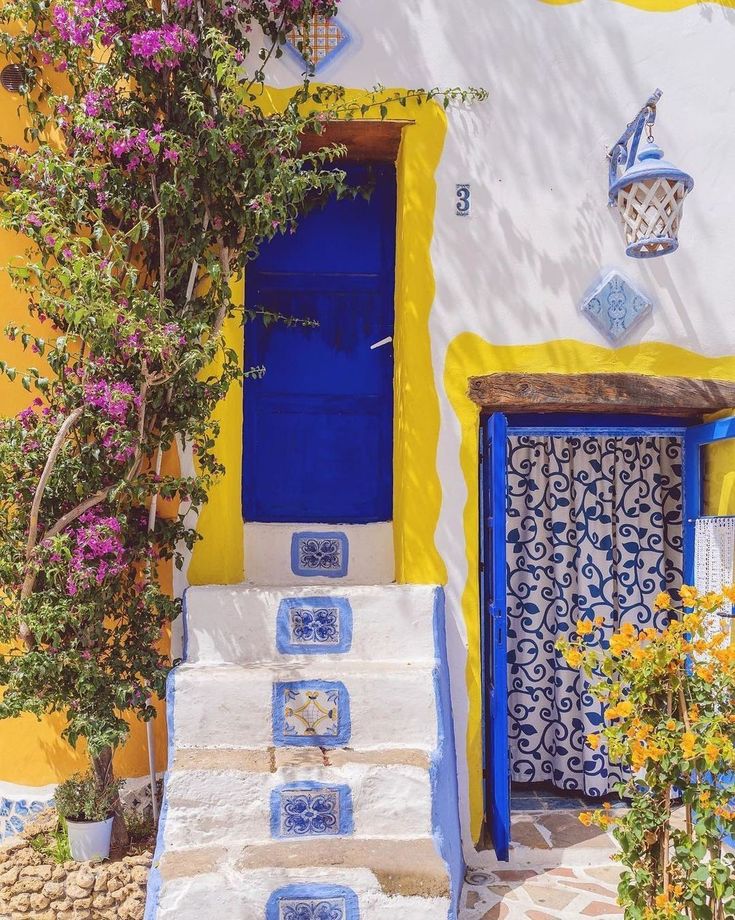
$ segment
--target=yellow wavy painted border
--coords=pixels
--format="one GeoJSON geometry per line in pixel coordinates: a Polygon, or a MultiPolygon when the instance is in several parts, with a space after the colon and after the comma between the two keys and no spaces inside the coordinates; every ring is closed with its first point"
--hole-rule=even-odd
{"type": "MultiPolygon", "coordinates": [[[[397,582],[420,584],[444,584],[447,571],[433,541],[441,504],[441,487],[436,466],[440,416],[432,364],[429,322],[435,287],[430,250],[433,233],[436,192],[434,176],[441,156],[447,129],[446,115],[439,105],[389,104],[387,117],[415,122],[404,129],[397,165],[397,204],[395,306],[394,536],[397,582]]],[[[241,581],[248,562],[243,557],[243,529],[241,511],[243,414],[241,390],[234,386],[215,414],[222,428],[216,452],[227,471],[211,492],[209,501],[201,513],[198,529],[202,539],[195,547],[188,575],[191,584],[234,583],[241,581]]],[[[224,329],[228,347],[236,349],[243,361],[243,331],[235,320],[224,329]]],[[[268,90],[269,102],[275,109],[290,97],[289,91],[268,90]]],[[[242,302],[245,284],[239,280],[233,287],[233,298],[242,302]]],[[[350,90],[347,97],[359,102],[370,99],[364,91],[350,90]]]]}
{"type": "MultiPolygon", "coordinates": [[[[661,13],[679,11],[692,6],[704,4],[702,0],[612,0],[643,11],[661,13]]],[[[703,0],[708,4],[718,5],[727,8],[735,8],[735,0],[703,0]]],[[[582,2],[584,0],[538,0],[548,5],[567,5],[582,2]]]]}
{"type": "MultiPolygon", "coordinates": [[[[467,643],[466,679],[469,705],[466,745],[469,782],[471,829],[474,840],[479,838],[483,816],[482,755],[482,702],[480,672],[480,638],[478,566],[479,556],[478,476],[477,463],[479,410],[467,397],[468,377],[496,372],[577,373],[629,372],[660,376],[677,376],[735,381],[735,356],[709,358],[666,343],[647,343],[611,349],[570,340],[558,340],[535,345],[501,346],[493,344],[468,331],[456,337],[448,348],[444,371],[444,383],[448,397],[461,427],[460,461],[467,489],[467,499],[463,514],[464,535],[467,559],[467,576],[462,596],[462,613],[466,625],[467,643]]],[[[708,475],[707,506],[711,513],[730,513],[735,503],[735,455],[732,446],[723,446],[715,457],[708,475]]]]}

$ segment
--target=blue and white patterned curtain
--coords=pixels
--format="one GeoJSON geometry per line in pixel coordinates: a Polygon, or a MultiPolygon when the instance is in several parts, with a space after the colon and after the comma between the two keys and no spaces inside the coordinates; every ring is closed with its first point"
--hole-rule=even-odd
{"type": "Polygon", "coordinates": [[[610,763],[603,745],[596,752],[584,746],[585,735],[600,728],[601,706],[590,694],[583,674],[567,666],[555,648],[556,639],[571,632],[578,618],[604,616],[606,639],[624,622],[659,627],[662,615],[652,612],[655,594],[682,581],[681,440],[670,437],[541,436],[531,435],[508,438],[508,523],[507,528],[509,725],[512,780],[520,782],[551,782],[557,787],[594,796],[606,795],[621,776],[618,766],[610,763]]]}

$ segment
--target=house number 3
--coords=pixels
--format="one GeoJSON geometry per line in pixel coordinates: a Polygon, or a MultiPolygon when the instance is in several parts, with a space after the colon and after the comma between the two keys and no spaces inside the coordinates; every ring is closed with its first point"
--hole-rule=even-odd
{"type": "Polygon", "coordinates": [[[462,217],[469,217],[471,209],[471,192],[469,183],[456,185],[456,215],[462,217]]]}

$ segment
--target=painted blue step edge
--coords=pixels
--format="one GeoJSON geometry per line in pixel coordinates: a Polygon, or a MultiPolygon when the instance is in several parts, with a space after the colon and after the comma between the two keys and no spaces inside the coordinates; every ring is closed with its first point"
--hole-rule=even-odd
{"type": "Polygon", "coordinates": [[[433,622],[436,663],[434,670],[434,683],[438,724],[438,742],[430,762],[430,776],[432,796],[432,828],[435,844],[448,869],[450,880],[450,906],[448,920],[457,920],[462,887],[466,868],[464,860],[460,828],[458,779],[446,635],[445,594],[443,588],[437,587],[434,594],[433,622]]]}

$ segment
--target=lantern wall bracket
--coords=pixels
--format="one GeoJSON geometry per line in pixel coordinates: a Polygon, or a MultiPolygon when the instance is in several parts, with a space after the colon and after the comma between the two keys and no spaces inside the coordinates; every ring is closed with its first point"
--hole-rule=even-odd
{"type": "Polygon", "coordinates": [[[608,154],[609,164],[609,205],[614,208],[617,204],[617,192],[612,189],[618,177],[619,168],[628,169],[635,163],[642,134],[644,129],[651,129],[656,120],[656,107],[662,96],[662,90],[656,89],[633,120],[628,125],[623,133],[613,146],[608,154]]]}

